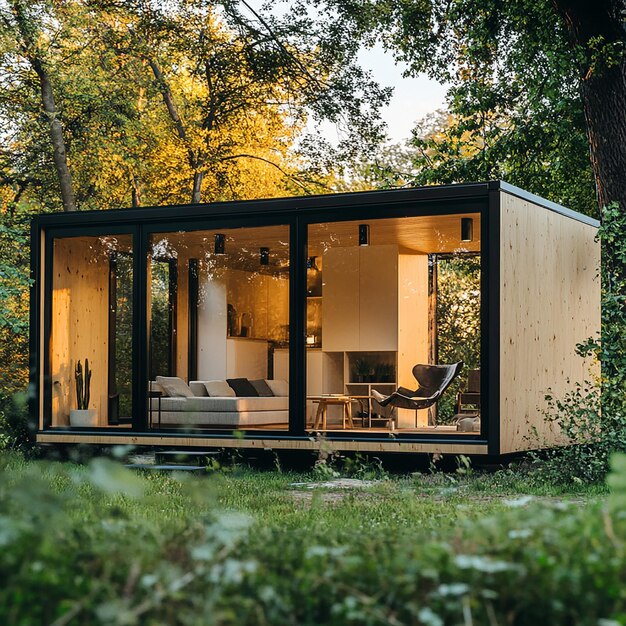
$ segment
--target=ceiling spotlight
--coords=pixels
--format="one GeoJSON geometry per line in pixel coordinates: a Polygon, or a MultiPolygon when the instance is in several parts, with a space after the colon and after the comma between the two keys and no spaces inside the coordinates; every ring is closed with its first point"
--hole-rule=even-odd
{"type": "Polygon", "coordinates": [[[225,255],[225,234],[216,234],[214,240],[214,251],[215,255],[225,255]]]}
{"type": "Polygon", "coordinates": [[[473,218],[461,218],[461,242],[469,242],[473,241],[473,218]]]}
{"type": "Polygon", "coordinates": [[[369,246],[370,242],[370,228],[368,224],[359,224],[359,246],[369,246]]]}

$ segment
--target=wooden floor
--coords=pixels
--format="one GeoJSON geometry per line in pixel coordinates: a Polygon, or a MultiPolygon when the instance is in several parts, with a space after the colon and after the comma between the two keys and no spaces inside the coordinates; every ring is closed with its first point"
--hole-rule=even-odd
{"type": "Polygon", "coordinates": [[[410,433],[419,434],[476,435],[478,432],[461,432],[457,430],[455,425],[442,425],[433,427],[403,428],[399,428],[392,431],[386,427],[358,427],[343,429],[340,425],[334,426],[330,425],[326,430],[317,429],[317,431],[310,427],[307,428],[307,432],[318,432],[335,433],[348,431],[354,433],[360,432],[365,433],[389,434],[398,433],[406,434],[410,433]]]}

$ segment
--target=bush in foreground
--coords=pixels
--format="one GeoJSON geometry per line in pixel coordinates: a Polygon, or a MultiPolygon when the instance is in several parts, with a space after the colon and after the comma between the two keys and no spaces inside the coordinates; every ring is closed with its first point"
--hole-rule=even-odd
{"type": "Polygon", "coordinates": [[[11,456],[0,471],[0,616],[6,624],[272,624],[372,624],[527,624],[554,623],[607,624],[626,620],[626,544],[626,459],[619,456],[611,479],[614,492],[608,504],[586,506],[537,504],[520,498],[500,514],[437,531],[417,527],[392,535],[379,525],[368,528],[286,528],[279,523],[260,525],[245,514],[218,512],[209,480],[187,480],[176,483],[176,497],[166,501],[156,482],[130,474],[114,462],[96,458],[87,469],[26,462],[11,456]]]}

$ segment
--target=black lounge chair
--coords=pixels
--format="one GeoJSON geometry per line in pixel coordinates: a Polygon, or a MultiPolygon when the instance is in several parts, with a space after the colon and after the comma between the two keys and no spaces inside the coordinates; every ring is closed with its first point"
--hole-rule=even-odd
{"type": "Polygon", "coordinates": [[[371,390],[373,397],[382,407],[390,406],[398,408],[416,410],[416,428],[417,426],[417,411],[428,408],[434,405],[458,375],[463,367],[463,361],[448,365],[434,365],[418,364],[413,367],[412,373],[418,383],[418,388],[414,391],[400,386],[396,391],[386,397],[375,390],[371,390]]]}

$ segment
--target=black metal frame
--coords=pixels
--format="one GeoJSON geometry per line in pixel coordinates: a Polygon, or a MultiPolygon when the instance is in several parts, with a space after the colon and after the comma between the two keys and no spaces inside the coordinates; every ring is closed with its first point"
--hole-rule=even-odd
{"type": "MultiPolygon", "coordinates": [[[[50,366],[49,343],[51,318],[52,242],[54,237],[88,235],[132,234],[134,258],[133,383],[133,435],[146,435],[163,439],[182,436],[232,439],[232,433],[222,430],[151,431],[146,428],[149,349],[147,329],[147,264],[150,233],[203,229],[251,228],[279,224],[289,225],[291,270],[289,292],[290,314],[290,423],[288,431],[247,431],[246,438],[272,440],[301,440],[306,438],[306,273],[308,225],[322,222],[357,221],[426,215],[443,215],[481,212],[481,393],[483,400],[481,433],[474,435],[405,434],[400,431],[394,433],[394,440],[402,442],[439,444],[488,445],[488,455],[499,455],[499,366],[500,194],[503,190],[592,225],[597,222],[498,181],[493,182],[295,198],[214,203],[209,205],[185,205],[177,207],[155,207],[39,216],[33,220],[31,234],[32,253],[31,322],[31,416],[38,417],[41,391],[39,384],[40,344],[44,346],[44,432],[62,432],[58,427],[50,431],[50,366]],[[40,234],[45,233],[45,277],[40,276],[40,234]],[[40,286],[44,279],[44,311],[40,310],[40,286]],[[42,314],[44,319],[44,340],[38,336],[42,314]]],[[[332,439],[369,442],[390,441],[386,435],[347,432],[333,433],[332,439]]],[[[105,433],[128,437],[128,430],[109,428],[80,430],[84,435],[105,433]]]]}
{"type": "Polygon", "coordinates": [[[199,275],[199,267],[197,259],[190,259],[188,269],[188,314],[189,318],[188,329],[188,380],[197,380],[197,341],[198,319],[199,275]]]}

